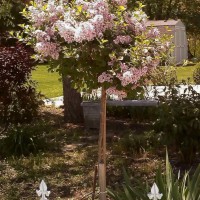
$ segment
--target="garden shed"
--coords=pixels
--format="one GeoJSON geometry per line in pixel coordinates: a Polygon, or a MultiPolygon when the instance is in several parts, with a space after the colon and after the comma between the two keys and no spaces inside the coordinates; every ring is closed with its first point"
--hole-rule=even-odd
{"type": "Polygon", "coordinates": [[[169,34],[173,36],[172,41],[175,47],[174,46],[174,50],[172,54],[172,62],[178,65],[179,64],[183,64],[184,60],[187,60],[188,58],[188,44],[187,40],[186,29],[184,23],[180,20],[173,20],[169,19],[171,20],[150,20],[147,22],[147,26],[154,26],[158,28],[162,35],[163,34],[169,34]]]}

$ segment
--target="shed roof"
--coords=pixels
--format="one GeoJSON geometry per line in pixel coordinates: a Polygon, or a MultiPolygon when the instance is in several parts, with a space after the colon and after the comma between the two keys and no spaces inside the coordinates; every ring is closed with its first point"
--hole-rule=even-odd
{"type": "Polygon", "coordinates": [[[155,26],[174,26],[178,24],[178,23],[182,23],[181,20],[175,20],[169,19],[171,20],[148,20],[146,24],[148,26],[152,26],[150,25],[155,26]]]}

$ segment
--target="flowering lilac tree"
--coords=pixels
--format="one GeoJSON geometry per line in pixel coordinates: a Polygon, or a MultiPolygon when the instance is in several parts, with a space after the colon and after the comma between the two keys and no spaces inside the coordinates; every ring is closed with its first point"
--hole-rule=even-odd
{"type": "Polygon", "coordinates": [[[169,48],[169,44],[164,37],[161,37],[157,28],[150,27],[146,27],[147,16],[142,10],[143,5],[139,4],[137,8],[129,8],[126,0],[94,0],[90,1],[84,0],[77,0],[70,3],[66,3],[62,1],[57,1],[49,0],[48,2],[40,0],[36,0],[22,12],[31,24],[24,26],[25,40],[34,45],[37,53],[36,59],[48,59],[54,67],[59,65],[59,69],[63,71],[70,76],[74,87],[83,90],[90,90],[102,87],[101,108],[101,118],[99,148],[99,179],[103,179],[100,183],[101,199],[105,199],[105,170],[106,138],[106,94],[111,94],[118,95],[119,99],[126,98],[127,92],[145,83],[149,74],[157,67],[161,59],[169,48]]]}

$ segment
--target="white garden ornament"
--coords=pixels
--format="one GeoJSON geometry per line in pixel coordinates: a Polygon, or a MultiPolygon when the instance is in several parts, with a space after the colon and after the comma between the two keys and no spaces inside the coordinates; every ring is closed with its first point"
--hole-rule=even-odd
{"type": "Polygon", "coordinates": [[[160,191],[159,190],[156,184],[157,183],[154,183],[151,189],[151,191],[148,195],[148,198],[154,200],[160,200],[162,198],[163,194],[158,192],[160,191]]]}
{"type": "Polygon", "coordinates": [[[36,190],[37,195],[40,197],[41,195],[41,199],[39,200],[49,200],[45,197],[48,196],[50,195],[50,191],[47,191],[47,186],[45,182],[44,181],[43,179],[40,184],[39,190],[36,190]]]}

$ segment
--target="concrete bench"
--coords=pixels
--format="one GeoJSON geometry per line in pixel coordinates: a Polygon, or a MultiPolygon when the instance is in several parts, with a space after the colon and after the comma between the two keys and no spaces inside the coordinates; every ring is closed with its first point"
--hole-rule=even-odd
{"type": "MultiPolygon", "coordinates": [[[[99,102],[85,101],[80,105],[83,107],[84,116],[85,126],[86,129],[97,129],[99,128],[100,120],[100,104],[99,102]]],[[[119,107],[117,106],[130,107],[147,107],[156,106],[158,105],[158,101],[156,100],[125,100],[121,101],[115,100],[107,100],[107,106],[114,106],[119,107]]]]}

